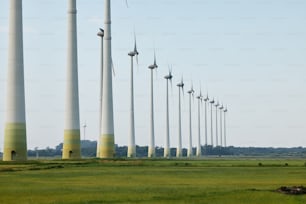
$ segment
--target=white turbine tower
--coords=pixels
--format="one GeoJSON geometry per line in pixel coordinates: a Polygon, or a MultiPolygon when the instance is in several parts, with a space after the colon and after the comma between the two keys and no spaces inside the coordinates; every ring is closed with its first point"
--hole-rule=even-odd
{"type": "Polygon", "coordinates": [[[197,157],[201,157],[202,156],[201,145],[201,130],[200,132],[201,128],[201,117],[200,115],[201,111],[200,109],[203,98],[201,91],[200,92],[199,96],[197,96],[198,102],[198,134],[197,149],[196,155],[197,157]]]}
{"type": "Polygon", "coordinates": [[[191,98],[194,97],[194,92],[195,92],[193,88],[193,85],[190,90],[187,92],[189,95],[189,146],[188,148],[187,157],[191,157],[193,156],[192,141],[192,117],[191,98]]]}
{"type": "Polygon", "coordinates": [[[169,80],[171,84],[172,82],[172,77],[173,79],[172,71],[170,68],[168,75],[167,74],[164,78],[166,79],[166,142],[164,150],[164,156],[165,158],[169,158],[171,156],[170,147],[170,143],[169,122],[169,93],[168,95],[169,89],[169,80]]]}
{"type": "Polygon", "coordinates": [[[148,149],[148,157],[150,158],[155,157],[155,143],[154,126],[154,105],[153,88],[153,70],[158,68],[158,66],[156,63],[156,56],[154,52],[154,63],[148,67],[151,71],[151,88],[150,105],[150,143],[148,149]]]}
{"type": "Polygon", "coordinates": [[[213,139],[214,141],[213,134],[213,106],[215,102],[213,98],[210,102],[211,106],[211,144],[213,148],[214,146],[214,144],[213,139]]]}
{"type": "Polygon", "coordinates": [[[219,108],[220,110],[220,142],[221,146],[220,144],[221,148],[223,145],[223,139],[222,132],[223,134],[222,127],[223,129],[222,121],[223,123],[222,119],[223,109],[224,108],[222,104],[219,108]]]}
{"type": "Polygon", "coordinates": [[[179,127],[178,132],[178,144],[176,153],[176,157],[182,157],[182,136],[181,119],[181,92],[184,93],[184,88],[183,77],[181,81],[181,82],[177,84],[179,91],[179,101],[178,105],[179,111],[178,124],[179,122],[178,129],[179,127]]]}
{"type": "Polygon", "coordinates": [[[64,137],[62,157],[64,159],[75,159],[81,157],[80,136],[79,104],[78,83],[78,65],[77,42],[77,19],[76,0],[68,0],[68,36],[67,43],[68,41],[67,60],[67,76],[66,99],[66,116],[64,133],[64,137]]]}
{"type": "Polygon", "coordinates": [[[99,138],[101,134],[102,116],[102,105],[103,87],[103,45],[104,31],[101,27],[99,30],[100,30],[97,34],[100,38],[101,36],[101,49],[100,56],[101,60],[100,67],[101,65],[100,72],[100,88],[99,105],[99,136],[97,142],[96,158],[97,157],[99,157],[99,138]]]}
{"type": "Polygon", "coordinates": [[[26,128],[25,105],[24,75],[23,50],[23,34],[22,11],[22,0],[10,0],[9,28],[8,63],[7,91],[6,104],[6,118],[4,140],[3,161],[22,161],[27,160],[27,147],[26,128]]]}
{"type": "Polygon", "coordinates": [[[227,147],[226,132],[226,115],[228,111],[228,110],[225,106],[224,113],[224,147],[227,147]]]}
{"type": "Polygon", "coordinates": [[[217,148],[219,144],[218,141],[218,112],[219,102],[216,102],[215,106],[216,108],[216,146],[217,148]]]}
{"type": "Polygon", "coordinates": [[[134,76],[133,72],[134,67],[133,63],[133,59],[136,55],[136,60],[138,64],[138,58],[139,53],[137,49],[137,47],[136,36],[135,39],[134,50],[128,53],[128,54],[131,58],[131,70],[130,93],[131,94],[130,97],[130,131],[128,148],[127,157],[132,158],[132,157],[136,157],[136,153],[135,136],[135,132],[134,113],[134,76]]]}
{"type": "Polygon", "coordinates": [[[204,115],[205,119],[204,117],[205,125],[205,145],[207,148],[208,142],[208,133],[207,128],[208,130],[207,125],[207,103],[209,102],[209,98],[207,93],[206,98],[204,98],[204,100],[205,104],[204,102],[205,108],[204,106],[205,110],[205,117],[204,115]]]}
{"type": "Polygon", "coordinates": [[[103,65],[103,94],[102,99],[103,97],[102,104],[102,123],[100,139],[99,144],[99,158],[111,158],[115,156],[115,142],[114,129],[113,106],[113,99],[112,76],[112,58],[111,35],[111,0],[105,0],[105,22],[104,28],[105,28],[104,32],[103,65]]]}

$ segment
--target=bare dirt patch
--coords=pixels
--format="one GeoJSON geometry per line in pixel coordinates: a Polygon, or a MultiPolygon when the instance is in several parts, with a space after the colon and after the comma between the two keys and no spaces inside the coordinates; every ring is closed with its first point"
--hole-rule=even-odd
{"type": "Polygon", "coordinates": [[[278,190],[277,188],[277,192],[278,192],[290,195],[301,195],[306,194],[306,187],[302,186],[297,186],[289,187],[284,186],[280,187],[278,190]]]}

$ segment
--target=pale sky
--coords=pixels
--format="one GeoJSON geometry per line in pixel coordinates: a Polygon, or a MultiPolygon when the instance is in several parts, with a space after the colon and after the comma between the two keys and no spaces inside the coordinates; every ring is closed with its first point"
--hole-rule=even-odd
{"type": "MultiPolygon", "coordinates": [[[[197,95],[201,86],[203,92],[216,99],[228,107],[227,127],[228,145],[240,146],[283,147],[306,146],[306,91],[306,0],[193,0],[189,1],[177,0],[129,0],[129,9],[125,4],[125,0],[112,1],[112,13],[113,57],[116,73],[114,83],[115,142],[120,145],[128,145],[130,60],[127,53],[133,49],[133,34],[136,30],[139,50],[139,68],[135,70],[135,107],[136,141],[137,145],[147,145],[149,141],[149,85],[150,73],[147,67],[153,62],[153,50],[156,49],[158,68],[154,81],[155,95],[155,118],[156,146],[162,146],[165,142],[165,95],[166,81],[162,78],[168,73],[168,65],[173,64],[173,89],[170,93],[170,143],[173,148],[177,145],[178,114],[178,88],[175,86],[183,74],[186,86],[185,91],[189,90],[192,80],[197,95]]],[[[59,0],[24,0],[23,5],[24,51],[27,134],[28,148],[54,146],[63,141],[66,67],[67,9],[67,1],[59,0]]],[[[78,22],[79,88],[81,125],[87,122],[86,139],[94,140],[98,139],[98,123],[100,51],[100,40],[96,35],[99,27],[103,27],[104,0],[77,0],[78,22]]],[[[3,144],[5,117],[8,33],[8,16],[9,0],[0,0],[0,150],[4,149],[3,144]]],[[[183,107],[183,146],[188,147],[188,96],[185,92],[183,107]]],[[[197,100],[193,104],[193,146],[196,146],[197,130],[197,100]]],[[[204,123],[202,119],[202,141],[204,141],[204,123]]]]}

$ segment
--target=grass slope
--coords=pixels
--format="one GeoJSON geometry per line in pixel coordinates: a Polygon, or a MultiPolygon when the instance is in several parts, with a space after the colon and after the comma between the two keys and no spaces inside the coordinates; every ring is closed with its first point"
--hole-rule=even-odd
{"type": "Polygon", "coordinates": [[[77,203],[209,203],[217,204],[260,203],[264,204],[295,203],[306,203],[306,196],[293,196],[276,193],[275,190],[281,186],[306,185],[306,168],[303,160],[250,160],[210,159],[197,161],[181,160],[92,160],[70,161],[31,161],[24,163],[12,163],[0,162],[0,203],[40,203],[44,204],[51,203],[62,204],[77,203]],[[262,166],[257,165],[262,162],[262,166]]]}

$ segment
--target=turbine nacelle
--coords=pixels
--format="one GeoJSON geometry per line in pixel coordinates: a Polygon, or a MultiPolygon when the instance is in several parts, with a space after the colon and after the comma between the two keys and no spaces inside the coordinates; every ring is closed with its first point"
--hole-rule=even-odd
{"type": "Polygon", "coordinates": [[[133,57],[138,54],[134,52],[136,51],[132,51],[128,53],[129,56],[133,57]]]}
{"type": "Polygon", "coordinates": [[[183,89],[184,88],[183,77],[181,78],[181,82],[177,84],[177,86],[183,89]]]}
{"type": "Polygon", "coordinates": [[[156,62],[156,55],[154,50],[154,63],[147,68],[151,69],[155,69],[159,67],[158,66],[156,62]]]}
{"type": "Polygon", "coordinates": [[[207,98],[202,99],[206,102],[209,101],[208,93],[206,97],[207,98]]]}
{"type": "Polygon", "coordinates": [[[183,88],[184,87],[184,83],[182,82],[181,82],[177,84],[178,87],[183,88]]]}
{"type": "Polygon", "coordinates": [[[196,92],[192,89],[187,92],[189,94],[194,94],[196,92]]]}
{"type": "Polygon", "coordinates": [[[164,77],[164,78],[168,80],[172,80],[173,76],[170,71],[169,74],[164,77]]]}
{"type": "Polygon", "coordinates": [[[153,64],[148,67],[150,69],[155,69],[159,67],[155,64],[153,64]]]}
{"type": "Polygon", "coordinates": [[[215,102],[213,98],[210,102],[212,104],[216,103],[215,102]]]}
{"type": "Polygon", "coordinates": [[[101,28],[98,29],[101,30],[97,33],[97,37],[98,36],[103,38],[104,36],[104,30],[101,28]]]}
{"type": "Polygon", "coordinates": [[[200,92],[198,96],[196,98],[200,100],[202,103],[203,98],[202,91],[200,87],[200,92]]]}

